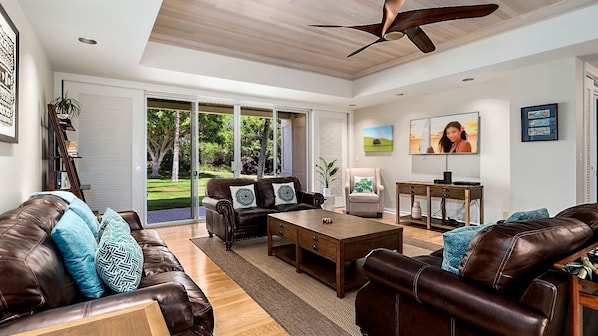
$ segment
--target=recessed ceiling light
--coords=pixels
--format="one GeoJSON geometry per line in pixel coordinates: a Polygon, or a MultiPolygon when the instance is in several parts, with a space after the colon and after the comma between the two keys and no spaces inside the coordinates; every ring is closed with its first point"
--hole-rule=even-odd
{"type": "Polygon", "coordinates": [[[96,40],[87,38],[85,38],[81,37],[77,39],[82,43],[87,44],[94,45],[98,43],[96,40]]]}
{"type": "Polygon", "coordinates": [[[466,78],[462,79],[463,82],[472,81],[475,79],[471,77],[466,78]]]}

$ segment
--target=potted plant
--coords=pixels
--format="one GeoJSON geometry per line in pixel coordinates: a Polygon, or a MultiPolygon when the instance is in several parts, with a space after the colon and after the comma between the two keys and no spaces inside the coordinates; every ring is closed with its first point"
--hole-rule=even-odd
{"type": "Polygon", "coordinates": [[[60,118],[77,118],[80,114],[81,108],[79,103],[76,99],[68,97],[67,93],[63,94],[65,95],[55,98],[51,103],[56,107],[56,111],[60,118]]]}
{"type": "Polygon", "coordinates": [[[317,171],[320,176],[322,182],[324,186],[323,191],[323,195],[326,197],[331,196],[330,188],[330,184],[336,180],[336,176],[339,170],[339,167],[335,167],[336,159],[329,162],[323,158],[319,157],[321,164],[316,164],[317,171]]]}

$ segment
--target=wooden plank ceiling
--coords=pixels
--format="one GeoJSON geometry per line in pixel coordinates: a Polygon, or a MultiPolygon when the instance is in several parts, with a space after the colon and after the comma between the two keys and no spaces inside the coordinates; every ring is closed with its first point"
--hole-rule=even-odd
{"type": "MultiPolygon", "coordinates": [[[[360,31],[343,28],[324,28],[310,27],[309,24],[361,25],[381,22],[383,0],[179,0],[164,0],[150,37],[150,41],[253,61],[313,72],[345,79],[354,79],[426,56],[405,37],[399,40],[379,43],[352,57],[346,58],[351,52],[375,40],[372,35],[360,31]]],[[[501,7],[492,14],[485,17],[442,22],[422,27],[437,47],[436,53],[478,39],[489,36],[558,14],[592,2],[585,0],[489,0],[406,0],[400,12],[424,8],[495,3],[501,7]]]]}

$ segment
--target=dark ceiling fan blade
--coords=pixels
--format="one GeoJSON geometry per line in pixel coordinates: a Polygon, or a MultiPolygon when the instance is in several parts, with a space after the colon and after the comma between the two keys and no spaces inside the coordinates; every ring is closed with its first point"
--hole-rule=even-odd
{"type": "Polygon", "coordinates": [[[382,25],[379,23],[375,24],[373,24],[356,26],[352,26],[330,25],[310,25],[308,26],[323,28],[346,28],[358,30],[366,32],[371,34],[377,37],[381,37],[381,29],[382,25]]]}
{"type": "Polygon", "coordinates": [[[433,51],[436,49],[435,46],[427,34],[418,26],[416,27],[412,27],[407,29],[405,33],[412,42],[424,53],[428,53],[433,51]]]}
{"type": "Polygon", "coordinates": [[[385,0],[383,8],[383,14],[381,22],[382,26],[380,34],[380,37],[385,34],[386,30],[390,27],[392,23],[395,19],[398,14],[400,9],[405,1],[406,0],[385,0]]]}
{"type": "Polygon", "coordinates": [[[361,52],[374,44],[386,41],[387,40],[380,38],[382,39],[379,39],[358,49],[347,56],[347,58],[351,57],[361,52]]]}
{"type": "Polygon", "coordinates": [[[482,17],[490,14],[498,8],[498,5],[494,4],[488,4],[486,5],[456,6],[452,7],[446,7],[423,9],[404,12],[398,14],[393,23],[386,32],[392,32],[396,31],[403,32],[408,28],[445,21],[469,18],[482,17]]]}

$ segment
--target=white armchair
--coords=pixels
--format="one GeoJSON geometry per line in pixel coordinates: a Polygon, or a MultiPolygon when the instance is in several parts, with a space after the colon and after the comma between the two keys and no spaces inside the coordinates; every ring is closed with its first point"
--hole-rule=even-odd
{"type": "Polygon", "coordinates": [[[354,212],[372,212],[376,213],[377,217],[381,219],[384,209],[384,187],[381,182],[380,171],[378,168],[348,168],[346,172],[345,194],[346,204],[345,210],[347,214],[354,212]]]}

